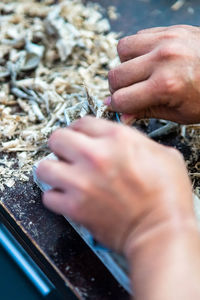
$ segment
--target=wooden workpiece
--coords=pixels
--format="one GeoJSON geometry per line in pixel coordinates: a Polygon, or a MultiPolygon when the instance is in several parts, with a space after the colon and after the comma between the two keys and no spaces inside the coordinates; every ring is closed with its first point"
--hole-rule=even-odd
{"type": "MultiPolygon", "coordinates": [[[[55,215],[44,208],[41,201],[41,193],[30,176],[29,182],[23,183],[17,181],[13,188],[6,187],[4,191],[0,193],[1,198],[0,207],[0,217],[3,222],[20,242],[63,295],[64,297],[69,293],[68,288],[80,299],[101,300],[117,299],[124,300],[129,299],[129,295],[122,289],[103,265],[63,217],[55,215]]],[[[120,31],[124,35],[129,35],[145,27],[162,26],[183,23],[194,25],[200,25],[200,7],[197,1],[188,1],[183,7],[176,11],[172,10],[171,5],[176,1],[138,0],[109,0],[99,0],[99,3],[106,8],[111,5],[116,5],[117,11],[121,14],[117,20],[111,20],[112,30],[120,31]]],[[[187,158],[191,150],[182,144],[174,133],[162,141],[165,143],[173,145],[180,149],[187,158]]]]}

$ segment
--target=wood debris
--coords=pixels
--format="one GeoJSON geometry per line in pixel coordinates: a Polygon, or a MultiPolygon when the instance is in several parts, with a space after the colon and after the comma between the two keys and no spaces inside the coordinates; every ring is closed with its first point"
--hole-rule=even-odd
{"type": "Polygon", "coordinates": [[[110,20],[114,20],[114,21],[118,19],[119,17],[119,12],[118,14],[117,10],[115,6],[109,6],[108,9],[108,15],[110,20]]]}
{"type": "Polygon", "coordinates": [[[177,11],[182,8],[182,6],[185,4],[185,0],[177,0],[171,7],[172,10],[177,11]]]}
{"type": "MultiPolygon", "coordinates": [[[[110,31],[109,21],[102,16],[100,5],[93,4],[83,5],[82,0],[63,0],[56,4],[51,0],[39,2],[35,0],[25,1],[10,1],[6,0],[0,3],[0,151],[4,153],[17,153],[18,169],[13,167],[13,173],[7,173],[11,177],[17,177],[25,170],[29,172],[34,162],[44,156],[47,152],[46,144],[49,134],[58,127],[63,127],[70,124],[74,120],[89,114],[94,114],[98,117],[106,116],[106,108],[103,104],[103,100],[109,95],[107,76],[108,70],[119,62],[116,49],[118,34],[110,31]]],[[[6,176],[6,165],[9,159],[10,155],[3,155],[0,161],[3,167],[1,171],[1,182],[6,176]]],[[[114,15],[115,10],[111,9],[114,15]]],[[[12,168],[10,164],[7,168],[12,168]]]]}

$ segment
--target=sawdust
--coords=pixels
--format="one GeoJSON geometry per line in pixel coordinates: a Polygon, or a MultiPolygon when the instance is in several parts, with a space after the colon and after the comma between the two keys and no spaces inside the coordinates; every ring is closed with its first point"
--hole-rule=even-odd
{"type": "MultiPolygon", "coordinates": [[[[117,57],[116,49],[118,34],[110,31],[109,21],[103,17],[101,7],[96,4],[83,5],[82,0],[64,0],[55,5],[53,1],[46,0],[39,3],[35,0],[25,1],[4,1],[0,3],[0,151],[5,154],[0,157],[1,175],[0,189],[3,189],[4,185],[13,186],[15,179],[27,180],[27,175],[30,171],[34,162],[49,153],[46,145],[49,135],[58,127],[63,127],[70,124],[74,120],[91,113],[99,117],[107,117],[106,108],[103,104],[103,100],[109,95],[107,76],[108,70],[120,62],[117,57]],[[10,157],[9,153],[15,153],[15,157],[10,157]]],[[[116,18],[117,14],[115,9],[111,6],[109,13],[111,18],[116,18]]]]}

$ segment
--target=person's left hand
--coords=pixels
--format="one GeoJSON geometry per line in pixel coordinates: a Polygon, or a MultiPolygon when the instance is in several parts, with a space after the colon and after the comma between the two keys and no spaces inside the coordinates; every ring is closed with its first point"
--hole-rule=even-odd
{"type": "Polygon", "coordinates": [[[105,104],[109,105],[112,110],[123,113],[122,122],[130,119],[152,118],[165,119],[184,124],[200,123],[200,30],[198,27],[183,25],[154,28],[143,30],[132,36],[126,37],[120,40],[118,46],[118,53],[121,60],[122,64],[112,70],[108,73],[111,95],[106,99],[105,104]]]}

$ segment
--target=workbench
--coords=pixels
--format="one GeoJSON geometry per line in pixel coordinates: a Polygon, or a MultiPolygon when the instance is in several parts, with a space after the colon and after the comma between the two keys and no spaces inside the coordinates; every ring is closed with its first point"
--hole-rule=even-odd
{"type": "MultiPolygon", "coordinates": [[[[13,188],[6,187],[4,192],[0,192],[0,220],[13,235],[39,267],[44,272],[55,287],[65,299],[84,299],[95,300],[99,299],[104,300],[115,299],[124,300],[129,299],[128,293],[123,290],[109,272],[64,218],[64,217],[53,214],[43,207],[41,200],[41,193],[37,186],[33,182],[32,175],[30,175],[29,181],[25,183],[17,182],[13,188]]],[[[200,6],[198,0],[188,1],[179,11],[173,11],[169,8],[176,1],[172,0],[125,0],[99,0],[98,2],[104,7],[115,5],[120,15],[119,19],[111,22],[112,29],[121,32],[122,36],[132,34],[145,27],[163,26],[183,23],[193,25],[200,25],[200,6]]],[[[190,150],[177,139],[176,135],[173,134],[162,141],[163,143],[173,145],[182,151],[186,159],[190,150]]]]}

